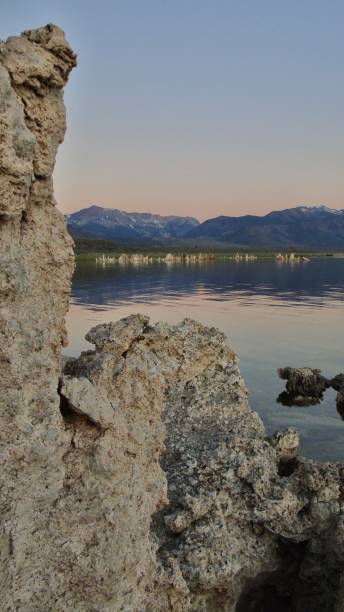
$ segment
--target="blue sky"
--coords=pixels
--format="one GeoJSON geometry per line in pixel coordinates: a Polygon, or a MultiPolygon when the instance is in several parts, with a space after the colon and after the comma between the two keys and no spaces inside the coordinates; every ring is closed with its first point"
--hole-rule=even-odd
{"type": "Polygon", "coordinates": [[[160,1],[52,0],[0,0],[1,15],[0,34],[1,39],[52,21],[63,28],[70,43],[78,54],[78,67],[72,72],[66,93],[68,132],[59,153],[55,173],[55,189],[60,208],[65,211],[75,210],[93,203],[129,210],[195,215],[201,219],[222,214],[263,213],[300,204],[323,204],[343,209],[344,97],[343,61],[344,53],[344,3],[339,1],[191,0],[160,1]]]}

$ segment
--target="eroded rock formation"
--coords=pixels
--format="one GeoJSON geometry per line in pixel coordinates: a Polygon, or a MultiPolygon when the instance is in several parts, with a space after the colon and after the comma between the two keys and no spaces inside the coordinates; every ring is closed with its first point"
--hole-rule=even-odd
{"type": "Polygon", "coordinates": [[[287,381],[285,391],[280,394],[276,400],[285,405],[291,405],[306,406],[320,403],[323,398],[323,394],[330,385],[328,380],[322,375],[320,369],[314,369],[306,367],[300,368],[284,367],[286,368],[279,368],[277,372],[280,378],[287,381]]]}
{"type": "Polygon", "coordinates": [[[333,379],[328,379],[323,376],[320,369],[313,369],[308,367],[296,368],[287,367],[276,370],[279,376],[283,380],[287,380],[286,389],[278,396],[277,400],[284,405],[291,406],[306,406],[318,404],[322,401],[324,392],[329,388],[333,389],[337,392],[336,399],[336,403],[337,411],[344,420],[344,373],[336,375],[333,379]]]}
{"type": "Polygon", "coordinates": [[[72,246],[54,202],[51,177],[57,148],[63,137],[66,122],[61,91],[76,60],[60,29],[49,25],[0,44],[0,204],[1,256],[1,461],[1,608],[7,612],[228,611],[288,610],[295,612],[343,611],[344,501],[342,466],[306,461],[297,455],[298,434],[290,429],[268,439],[259,417],[250,408],[236,358],[221,332],[187,319],[177,326],[153,325],[141,314],[92,329],[86,338],[96,347],[67,362],[63,375],[60,370],[60,349],[66,340],[64,325],[73,261],[72,246]]]}
{"type": "Polygon", "coordinates": [[[58,145],[64,137],[65,119],[62,89],[75,62],[75,56],[58,28],[49,26],[9,39],[0,45],[0,247],[1,264],[0,275],[1,297],[0,331],[1,485],[1,531],[2,535],[1,578],[2,605],[4,610],[39,610],[40,601],[48,600],[47,586],[53,574],[48,575],[47,560],[52,552],[48,534],[51,512],[64,479],[63,456],[69,442],[59,411],[59,400],[56,392],[60,349],[66,338],[64,318],[68,305],[70,279],[73,267],[72,243],[65,231],[62,215],[56,210],[51,177],[58,145]]]}
{"type": "Polygon", "coordinates": [[[165,479],[157,461],[163,436],[159,417],[162,403],[162,387],[159,383],[160,373],[148,374],[149,363],[132,364],[119,393],[109,384],[114,372],[104,371],[101,389],[92,395],[92,383],[85,379],[76,385],[66,379],[63,384],[73,403],[73,411],[67,408],[58,393],[61,345],[66,341],[64,319],[68,304],[70,280],[73,267],[72,243],[66,231],[62,216],[56,209],[52,188],[52,173],[58,144],[62,141],[65,129],[63,88],[76,59],[61,30],[50,25],[7,40],[0,48],[1,98],[0,102],[1,140],[0,192],[1,228],[1,450],[1,531],[2,535],[1,578],[2,609],[7,611],[90,610],[138,610],[149,606],[149,591],[153,582],[150,572],[153,556],[149,535],[151,516],[165,501],[165,479]],[[91,416],[83,403],[86,397],[94,406],[91,416]],[[102,412],[96,407],[102,402],[102,412]]]}
{"type": "Polygon", "coordinates": [[[192,320],[186,320],[176,327],[161,323],[152,326],[146,317],[135,315],[118,322],[94,327],[87,336],[96,348],[65,364],[65,384],[61,388],[66,408],[77,416],[80,412],[80,394],[77,389],[82,390],[84,411],[91,420],[101,422],[99,411],[104,410],[104,420],[109,413],[108,400],[99,401],[104,388],[118,412],[135,395],[136,381],[135,369],[139,363],[148,379],[144,391],[148,397],[159,388],[163,407],[162,418],[166,428],[165,449],[161,456],[161,464],[168,480],[168,502],[152,516],[151,541],[156,548],[155,566],[151,575],[156,610],[227,610],[270,610],[283,609],[298,612],[342,609],[338,593],[344,559],[343,478],[341,466],[308,461],[298,456],[298,435],[293,429],[277,433],[269,440],[257,414],[249,408],[246,389],[238,368],[236,356],[227,345],[225,337],[215,328],[207,328],[192,320]],[[99,397],[95,417],[94,394],[99,397]]]}

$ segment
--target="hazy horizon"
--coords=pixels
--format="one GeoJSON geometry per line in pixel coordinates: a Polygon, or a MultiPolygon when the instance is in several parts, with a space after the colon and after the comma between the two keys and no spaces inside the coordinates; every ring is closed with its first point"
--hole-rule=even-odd
{"type": "Polygon", "coordinates": [[[78,54],[78,68],[72,73],[65,95],[68,128],[64,144],[60,147],[54,176],[55,192],[59,207],[64,213],[79,210],[94,202],[105,207],[137,212],[194,216],[200,220],[221,215],[264,214],[271,211],[303,205],[326,205],[331,208],[343,209],[344,85],[342,75],[344,4],[338,1],[330,3],[292,0],[284,4],[265,0],[259,3],[220,0],[216,3],[163,3],[153,0],[104,1],[78,0],[74,2],[46,0],[13,0],[3,5],[0,35],[3,39],[27,29],[53,22],[65,29],[67,39],[78,54]]]}

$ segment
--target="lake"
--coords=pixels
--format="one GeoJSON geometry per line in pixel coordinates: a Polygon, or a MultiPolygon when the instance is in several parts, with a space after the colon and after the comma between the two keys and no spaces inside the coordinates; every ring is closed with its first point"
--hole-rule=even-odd
{"type": "Polygon", "coordinates": [[[182,263],[150,263],[145,265],[117,264],[104,266],[94,263],[78,263],[73,280],[70,310],[66,319],[70,344],[64,353],[75,356],[82,350],[93,347],[83,339],[89,328],[99,323],[118,319],[137,312],[149,315],[152,321],[163,320],[174,324],[186,317],[194,318],[209,326],[216,326],[228,336],[230,346],[240,356],[240,367],[250,393],[250,403],[263,419],[268,433],[290,426],[298,429],[301,439],[301,451],[306,457],[344,461],[344,422],[336,411],[335,392],[328,389],[321,404],[308,407],[285,407],[275,400],[285,385],[276,374],[276,368],[289,365],[293,367],[304,366],[320,368],[325,376],[331,377],[344,370],[344,258],[313,258],[309,263],[280,263],[273,260],[259,260],[252,262],[238,262],[222,260],[186,264],[182,263]]]}

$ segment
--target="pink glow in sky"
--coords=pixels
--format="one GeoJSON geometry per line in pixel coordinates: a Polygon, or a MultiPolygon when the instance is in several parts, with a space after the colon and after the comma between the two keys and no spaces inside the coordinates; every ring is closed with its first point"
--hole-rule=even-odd
{"type": "Polygon", "coordinates": [[[54,178],[56,195],[61,211],[69,212],[94,204],[131,211],[148,211],[164,214],[192,215],[202,219],[220,215],[263,214],[273,209],[281,209],[304,204],[344,208],[344,120],[343,37],[344,3],[338,0],[329,3],[318,0],[260,1],[175,2],[102,0],[58,0],[13,0],[2,7],[0,38],[49,22],[61,25],[79,57],[79,65],[72,74],[65,95],[68,129],[65,141],[59,151],[54,178]]]}

